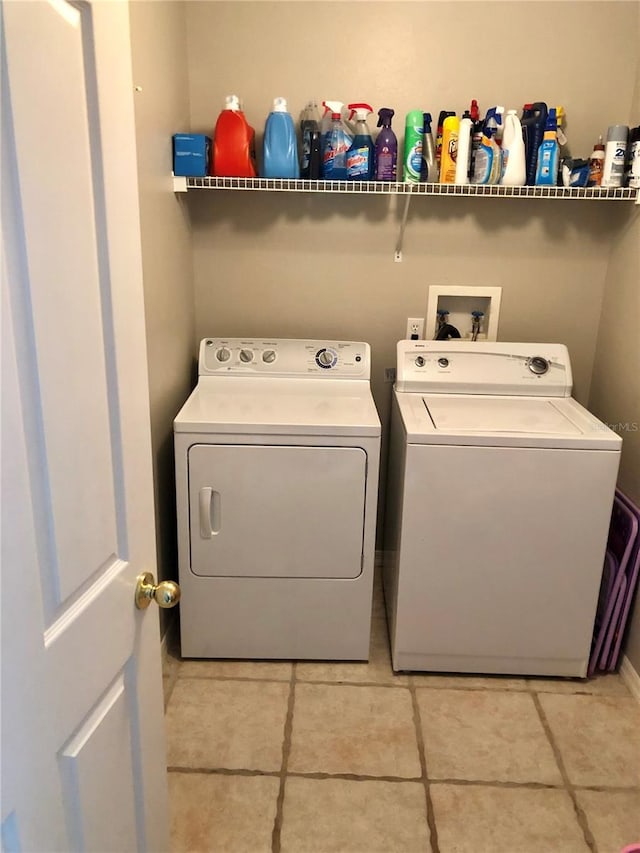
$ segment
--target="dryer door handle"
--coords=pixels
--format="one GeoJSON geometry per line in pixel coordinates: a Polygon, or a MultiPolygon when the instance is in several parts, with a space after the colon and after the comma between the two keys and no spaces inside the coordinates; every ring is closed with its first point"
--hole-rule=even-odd
{"type": "Polygon", "coordinates": [[[221,524],[221,496],[219,492],[209,487],[202,487],[199,493],[199,504],[200,536],[204,539],[209,539],[220,532],[221,524]]]}

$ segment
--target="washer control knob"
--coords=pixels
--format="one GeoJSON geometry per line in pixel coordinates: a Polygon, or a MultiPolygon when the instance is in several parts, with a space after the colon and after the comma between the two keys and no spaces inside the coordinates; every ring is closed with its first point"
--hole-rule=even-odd
{"type": "Polygon", "coordinates": [[[445,357],[442,357],[438,359],[438,364],[441,368],[445,368],[449,366],[449,359],[445,357]]]}
{"type": "Polygon", "coordinates": [[[274,362],[276,358],[276,352],[273,350],[267,350],[263,352],[262,357],[263,362],[270,364],[274,362]]]}
{"type": "Polygon", "coordinates": [[[416,357],[415,362],[416,366],[419,367],[423,367],[425,364],[425,358],[421,355],[416,357]]]}
{"type": "Polygon", "coordinates": [[[253,361],[254,355],[252,351],[245,349],[241,349],[239,355],[240,361],[244,363],[249,363],[253,361]]]}
{"type": "Polygon", "coordinates": [[[528,360],[527,365],[530,371],[536,375],[543,375],[547,373],[550,366],[548,360],[543,357],[535,356],[528,360]]]}
{"type": "Polygon", "coordinates": [[[223,362],[228,361],[231,357],[231,353],[228,348],[222,347],[216,353],[216,357],[218,361],[223,362]]]}
{"type": "Polygon", "coordinates": [[[333,357],[332,353],[328,350],[322,350],[318,355],[318,360],[322,366],[331,366],[333,362],[333,357]]]}

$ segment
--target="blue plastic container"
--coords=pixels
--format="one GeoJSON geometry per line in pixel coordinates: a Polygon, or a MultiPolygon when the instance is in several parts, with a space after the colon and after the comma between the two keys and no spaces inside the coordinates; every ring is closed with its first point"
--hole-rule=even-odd
{"type": "Polygon", "coordinates": [[[272,111],[268,116],[265,128],[263,152],[263,177],[270,178],[295,179],[300,178],[300,171],[295,127],[292,117],[288,112],[286,98],[275,98],[272,111]]]}

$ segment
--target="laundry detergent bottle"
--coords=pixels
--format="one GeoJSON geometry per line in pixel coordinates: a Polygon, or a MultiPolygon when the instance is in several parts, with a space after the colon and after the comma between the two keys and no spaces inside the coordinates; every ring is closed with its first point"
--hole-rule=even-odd
{"type": "Polygon", "coordinates": [[[354,139],[346,155],[346,161],[347,179],[352,180],[368,181],[373,179],[375,162],[375,148],[370,131],[367,124],[367,118],[374,111],[370,105],[362,103],[348,104],[350,112],[349,118],[350,122],[355,118],[354,139]]]}
{"type": "Polygon", "coordinates": [[[342,120],[341,113],[344,103],[336,101],[324,101],[323,105],[331,111],[331,123],[326,133],[323,137],[322,168],[322,177],[327,180],[346,180],[347,176],[346,161],[346,154],[351,146],[352,138],[342,120]]]}
{"type": "Polygon", "coordinates": [[[501,184],[508,186],[524,186],[526,182],[526,165],[525,148],[522,127],[516,110],[509,110],[506,115],[502,146],[502,173],[501,184]]]}
{"type": "Polygon", "coordinates": [[[543,140],[538,150],[538,154],[535,183],[536,186],[555,186],[557,182],[559,159],[559,147],[557,139],[556,114],[555,108],[550,108],[548,113],[543,140]]]}
{"type": "Polygon", "coordinates": [[[394,110],[389,108],[383,108],[378,111],[379,118],[377,126],[382,128],[377,138],[375,146],[376,155],[375,178],[380,181],[396,181],[397,155],[398,145],[396,136],[391,127],[391,122],[394,115],[394,110]]]}
{"type": "Polygon", "coordinates": [[[536,182],[536,175],[538,151],[543,139],[548,112],[547,104],[543,102],[524,104],[521,123],[523,131],[525,146],[526,168],[526,185],[533,186],[536,182]]]}
{"type": "Polygon", "coordinates": [[[211,175],[225,177],[256,177],[257,173],[255,157],[255,132],[249,125],[240,106],[239,98],[234,95],[226,96],[224,110],[219,114],[214,131],[214,137],[211,164],[211,175]]]}
{"type": "Polygon", "coordinates": [[[267,178],[298,179],[300,175],[295,127],[293,119],[287,110],[287,100],[281,97],[276,97],[273,102],[273,108],[267,119],[265,129],[263,151],[263,176],[267,178]]]}

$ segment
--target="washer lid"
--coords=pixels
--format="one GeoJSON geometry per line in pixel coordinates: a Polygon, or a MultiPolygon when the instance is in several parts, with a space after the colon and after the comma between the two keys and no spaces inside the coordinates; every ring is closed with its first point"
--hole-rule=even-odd
{"type": "Polygon", "coordinates": [[[490,432],[568,435],[582,435],[581,430],[561,412],[557,408],[552,401],[547,399],[513,398],[471,398],[462,396],[458,397],[423,396],[423,400],[436,430],[442,430],[460,432],[490,432]]]}
{"type": "Polygon", "coordinates": [[[230,434],[262,434],[340,436],[350,435],[365,436],[380,436],[381,427],[368,380],[326,380],[300,379],[209,377],[201,377],[197,386],[174,421],[174,432],[230,434]]]}
{"type": "Polygon", "coordinates": [[[409,443],[438,444],[620,450],[621,439],[572,398],[540,398],[536,397],[438,394],[428,395],[406,392],[395,392],[409,443]]]}

